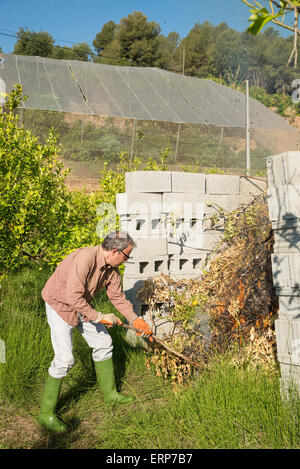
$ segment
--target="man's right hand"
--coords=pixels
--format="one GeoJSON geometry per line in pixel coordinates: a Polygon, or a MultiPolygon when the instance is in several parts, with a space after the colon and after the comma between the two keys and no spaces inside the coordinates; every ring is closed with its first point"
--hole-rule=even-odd
{"type": "Polygon", "coordinates": [[[92,322],[99,323],[106,325],[107,327],[111,327],[116,324],[118,325],[122,325],[123,324],[122,322],[115,314],[111,313],[107,314],[99,313],[98,318],[92,322]]]}

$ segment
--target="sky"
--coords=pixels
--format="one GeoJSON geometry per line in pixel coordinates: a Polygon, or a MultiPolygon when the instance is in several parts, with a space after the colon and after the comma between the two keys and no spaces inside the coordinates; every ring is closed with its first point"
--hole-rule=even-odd
{"type": "MultiPolygon", "coordinates": [[[[172,31],[179,33],[180,37],[184,38],[197,22],[201,23],[208,19],[214,26],[224,22],[237,31],[243,31],[248,27],[249,8],[240,0],[111,0],[0,0],[0,45],[4,53],[9,53],[13,51],[16,38],[7,35],[15,35],[20,27],[27,28],[32,31],[47,31],[52,35],[56,45],[71,47],[74,43],[87,42],[92,48],[92,43],[97,33],[101,31],[102,27],[107,21],[112,20],[118,24],[122,18],[127,16],[135,11],[140,11],[146,15],[149,21],[155,21],[160,25],[162,34],[166,36],[172,31]]],[[[280,33],[287,36],[281,27],[280,33]]]]}

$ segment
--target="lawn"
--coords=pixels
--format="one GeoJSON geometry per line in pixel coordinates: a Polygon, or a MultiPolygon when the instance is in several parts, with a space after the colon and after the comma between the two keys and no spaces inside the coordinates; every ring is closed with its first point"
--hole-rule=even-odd
{"type": "MultiPolygon", "coordinates": [[[[0,448],[45,449],[215,449],[259,449],[300,448],[300,402],[298,398],[286,401],[280,393],[280,379],[279,372],[248,366],[237,366],[232,352],[214,357],[201,373],[194,377],[187,386],[174,390],[170,382],[156,375],[155,370],[146,368],[147,353],[144,349],[134,348],[125,341],[124,329],[115,327],[110,330],[114,343],[114,360],[118,387],[124,392],[135,396],[135,402],[128,406],[109,407],[105,404],[100,392],[96,386],[91,351],[78,332],[74,329],[74,347],[75,365],[64,380],[57,412],[69,425],[69,431],[62,435],[54,435],[39,427],[36,420],[44,380],[53,355],[44,307],[40,292],[50,273],[46,266],[36,264],[25,266],[2,282],[0,293],[0,339],[4,340],[6,348],[6,363],[0,363],[0,448]]],[[[104,312],[116,312],[103,292],[95,300],[95,307],[104,312]]]]}

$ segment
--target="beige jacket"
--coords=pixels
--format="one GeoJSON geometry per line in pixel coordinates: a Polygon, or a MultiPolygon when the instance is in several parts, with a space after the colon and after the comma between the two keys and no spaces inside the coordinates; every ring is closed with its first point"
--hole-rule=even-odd
{"type": "Polygon", "coordinates": [[[98,316],[98,312],[93,307],[90,303],[100,289],[105,288],[109,299],[115,308],[130,322],[136,319],[138,316],[134,313],[132,305],[126,298],[122,288],[120,275],[118,269],[110,266],[105,263],[103,248],[100,246],[79,248],[67,256],[58,266],[46,283],[42,291],[42,297],[65,321],[74,326],[78,324],[78,312],[83,315],[85,321],[95,320],[98,316]]]}

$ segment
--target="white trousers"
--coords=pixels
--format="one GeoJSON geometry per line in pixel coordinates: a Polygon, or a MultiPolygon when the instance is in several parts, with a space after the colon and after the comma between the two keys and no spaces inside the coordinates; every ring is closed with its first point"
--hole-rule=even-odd
{"type": "Polygon", "coordinates": [[[82,335],[92,350],[92,356],[94,361],[102,361],[112,357],[113,346],[111,337],[103,324],[83,321],[79,314],[79,322],[77,326],[72,326],[62,319],[51,306],[46,303],[47,320],[51,331],[51,339],[54,352],[54,358],[48,371],[51,376],[55,378],[63,378],[74,365],[73,346],[73,328],[76,327],[82,335]]]}

